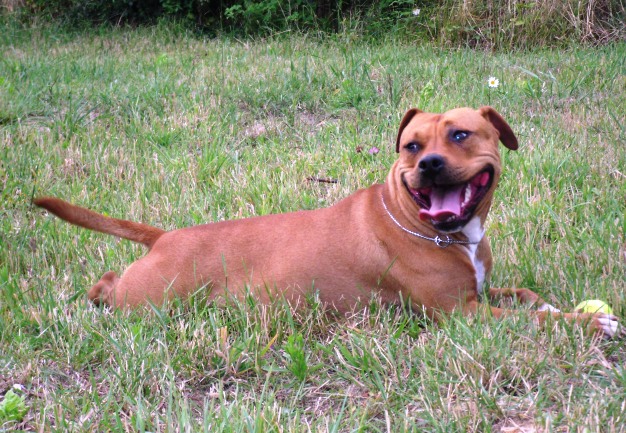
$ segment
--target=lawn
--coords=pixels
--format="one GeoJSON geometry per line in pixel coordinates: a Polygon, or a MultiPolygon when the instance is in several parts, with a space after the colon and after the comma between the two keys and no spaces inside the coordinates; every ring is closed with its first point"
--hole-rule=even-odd
{"type": "Polygon", "coordinates": [[[487,225],[495,260],[492,287],[530,287],[559,309],[570,310],[583,299],[604,299],[623,322],[626,317],[626,73],[626,43],[594,48],[495,53],[465,49],[445,50],[406,41],[363,41],[347,33],[321,39],[312,35],[284,35],[255,40],[207,39],[160,26],[146,29],[104,29],[86,33],[69,33],[45,26],[24,29],[3,21],[0,34],[0,396],[17,384],[28,411],[17,420],[0,419],[0,431],[91,432],[116,431],[147,432],[443,432],[626,431],[626,350],[623,339],[602,341],[586,336],[579,328],[560,323],[540,330],[524,315],[499,322],[456,317],[437,324],[398,308],[383,308],[374,298],[368,308],[337,321],[312,299],[310,308],[294,311],[283,305],[261,306],[252,299],[224,306],[203,303],[201,295],[146,315],[100,309],[89,304],[84,293],[108,269],[120,271],[145,252],[141,246],[71,226],[30,205],[33,195],[53,195],[112,216],[139,221],[169,229],[213,221],[328,206],[360,188],[383,181],[395,156],[395,135],[402,115],[410,106],[437,112],[460,106],[492,105],[507,119],[520,140],[518,152],[502,149],[504,172],[487,225]],[[488,87],[490,76],[500,79],[498,88],[488,87]]]}

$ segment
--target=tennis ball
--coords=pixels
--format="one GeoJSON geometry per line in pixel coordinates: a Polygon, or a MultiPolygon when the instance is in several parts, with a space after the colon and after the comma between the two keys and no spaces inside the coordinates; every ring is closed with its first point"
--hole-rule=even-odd
{"type": "Polygon", "coordinates": [[[582,302],[575,307],[575,311],[587,313],[602,313],[612,315],[613,311],[610,306],[603,301],[599,300],[587,300],[582,302]]]}

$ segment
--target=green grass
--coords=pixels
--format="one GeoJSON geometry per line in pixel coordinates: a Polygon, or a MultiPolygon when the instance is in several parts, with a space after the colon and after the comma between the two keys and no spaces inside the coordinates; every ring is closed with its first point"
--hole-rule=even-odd
{"type": "Polygon", "coordinates": [[[413,105],[429,111],[491,104],[509,121],[522,143],[518,152],[503,151],[504,174],[487,227],[496,259],[492,287],[530,287],[560,309],[571,310],[580,300],[598,298],[609,302],[623,322],[625,317],[626,83],[626,44],[593,49],[492,54],[469,50],[444,50],[386,40],[372,46],[344,35],[322,40],[305,36],[252,40],[198,39],[166,29],[102,30],[91,35],[62,33],[49,28],[22,29],[3,22],[0,34],[0,395],[19,383],[29,411],[21,422],[0,420],[0,431],[98,432],[105,431],[308,432],[625,431],[626,353],[623,340],[599,341],[584,337],[579,329],[562,324],[538,330],[523,316],[499,322],[454,317],[439,325],[376,303],[344,320],[333,320],[312,298],[310,307],[294,313],[283,305],[261,306],[252,300],[228,306],[206,305],[200,296],[173,306],[171,312],[146,315],[105,311],[89,306],[84,293],[108,269],[120,271],[145,252],[140,246],[68,225],[30,206],[32,195],[51,194],[107,214],[145,222],[168,229],[205,222],[330,205],[359,188],[383,181],[394,158],[395,135],[402,113],[413,105]],[[500,88],[488,89],[486,79],[493,75],[500,79],[500,88]],[[334,178],[338,183],[320,183],[307,178],[334,178]],[[374,145],[381,150],[374,156],[367,152],[374,145]]]}

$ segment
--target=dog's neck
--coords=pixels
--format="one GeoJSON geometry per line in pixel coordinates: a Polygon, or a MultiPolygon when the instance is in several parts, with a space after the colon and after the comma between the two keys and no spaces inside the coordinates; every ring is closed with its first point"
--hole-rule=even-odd
{"type": "MultiPolygon", "coordinates": [[[[394,225],[399,225],[403,231],[409,233],[414,232],[431,239],[439,238],[444,239],[449,238],[455,241],[466,241],[471,244],[479,243],[483,237],[485,232],[484,228],[487,215],[489,211],[493,197],[494,186],[486,195],[476,210],[474,215],[466,225],[454,232],[448,233],[440,232],[430,224],[420,219],[420,209],[413,199],[407,192],[400,178],[394,175],[395,167],[392,167],[383,186],[381,192],[385,201],[386,213],[390,214],[396,221],[394,225]],[[395,201],[390,201],[389,197],[396,197],[395,201]]],[[[493,185],[497,184],[497,172],[493,185]]],[[[396,161],[394,166],[400,162],[396,161]]]]}
{"type": "Polygon", "coordinates": [[[483,238],[485,233],[484,224],[480,217],[475,216],[462,228],[461,232],[467,237],[468,241],[472,244],[478,244],[483,238]]]}
{"type": "Polygon", "coordinates": [[[469,246],[473,253],[475,252],[477,245],[481,241],[484,234],[484,230],[480,218],[476,217],[472,218],[469,223],[456,233],[462,233],[467,239],[459,239],[455,236],[451,236],[447,234],[438,234],[433,237],[423,234],[417,231],[411,230],[402,225],[389,209],[385,201],[384,192],[384,188],[381,192],[381,202],[384,209],[390,219],[399,229],[412,236],[427,241],[431,241],[441,248],[446,248],[451,245],[456,244],[465,245],[469,246]]]}

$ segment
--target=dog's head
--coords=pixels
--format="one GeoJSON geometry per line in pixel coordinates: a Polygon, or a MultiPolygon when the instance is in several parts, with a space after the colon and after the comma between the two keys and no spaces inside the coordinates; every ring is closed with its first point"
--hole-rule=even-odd
{"type": "Polygon", "coordinates": [[[403,194],[407,194],[419,208],[419,220],[431,223],[436,230],[450,233],[459,231],[478,213],[486,216],[501,170],[498,142],[502,142],[508,149],[515,150],[519,147],[516,137],[507,122],[492,107],[483,107],[477,110],[462,107],[440,114],[426,113],[416,109],[408,110],[401,122],[396,143],[396,151],[401,155],[397,164],[404,189],[403,194]]]}

